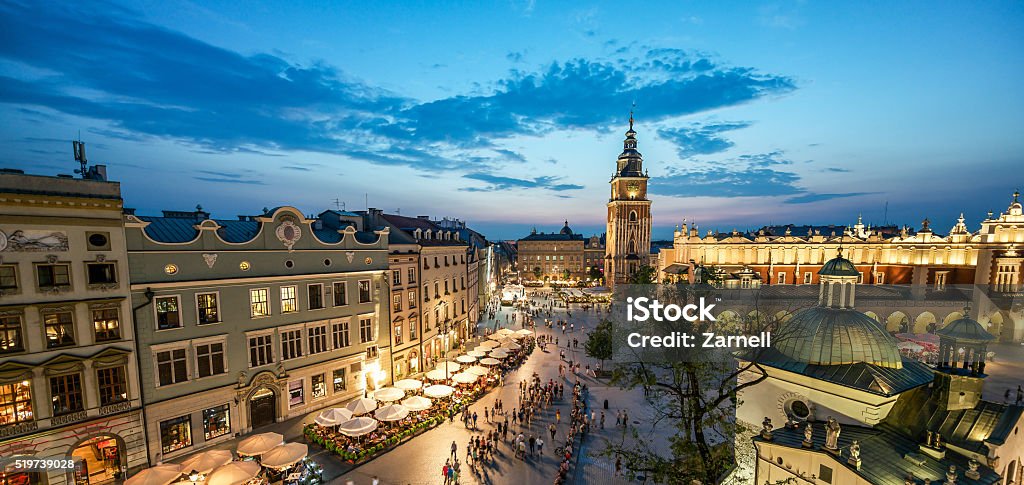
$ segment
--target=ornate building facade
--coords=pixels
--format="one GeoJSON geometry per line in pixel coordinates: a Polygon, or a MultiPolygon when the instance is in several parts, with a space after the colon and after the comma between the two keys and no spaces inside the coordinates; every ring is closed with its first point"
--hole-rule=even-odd
{"type": "Polygon", "coordinates": [[[182,456],[281,420],[302,415],[361,396],[390,381],[390,312],[388,230],[365,231],[342,214],[324,214],[318,219],[308,218],[293,207],[278,207],[258,216],[244,216],[234,220],[212,218],[204,211],[166,211],[160,216],[124,215],[131,281],[131,295],[140,352],[140,380],[145,401],[150,460],[154,463],[182,456]]]}
{"type": "MultiPolygon", "coordinates": [[[[852,226],[810,227],[767,227],[752,233],[699,233],[696,225],[684,225],[675,231],[673,247],[659,252],[657,264],[661,278],[670,280],[687,276],[694,263],[717,267],[724,277],[724,287],[755,288],[761,285],[813,285],[819,282],[817,271],[840,247],[859,272],[858,283],[876,285],[913,285],[921,291],[940,293],[954,285],[977,285],[974,301],[979,321],[1002,342],[1024,340],[1024,315],[1022,287],[1024,264],[1024,217],[1018,193],[1014,193],[1008,208],[1000,214],[989,213],[977,229],[971,231],[962,215],[946,234],[938,234],[927,219],[916,232],[905,227],[872,228],[859,221],[852,226]]],[[[874,316],[891,332],[932,333],[960,316],[959,309],[951,308],[946,315],[924,309],[909,313],[896,309],[874,316]]]]}
{"type": "Polygon", "coordinates": [[[644,170],[642,156],[637,149],[636,133],[633,128],[634,121],[631,113],[623,151],[618,157],[616,170],[610,181],[610,197],[607,206],[607,223],[605,267],[604,271],[607,284],[611,285],[624,283],[644,265],[648,264],[650,256],[651,232],[652,223],[651,214],[651,202],[647,197],[648,176],[644,170]]]}
{"type": "Polygon", "coordinates": [[[75,468],[29,472],[0,468],[0,483],[37,484],[92,483],[119,480],[148,464],[142,417],[142,391],[140,387],[129,288],[129,259],[121,221],[122,203],[119,183],[107,181],[102,165],[88,169],[86,179],[26,175],[17,171],[0,171],[0,458],[73,459],[75,468]]]}

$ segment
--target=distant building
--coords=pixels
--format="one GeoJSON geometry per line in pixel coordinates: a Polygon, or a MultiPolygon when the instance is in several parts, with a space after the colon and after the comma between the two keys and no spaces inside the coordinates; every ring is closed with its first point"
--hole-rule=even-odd
{"type": "Polygon", "coordinates": [[[626,283],[643,266],[649,264],[652,221],[651,210],[651,202],[647,197],[647,186],[649,178],[643,168],[643,159],[637,148],[636,132],[633,128],[634,119],[631,112],[623,151],[618,157],[616,169],[610,181],[611,194],[607,206],[607,223],[606,256],[604,274],[609,285],[626,283]]]}
{"type": "MultiPolygon", "coordinates": [[[[962,214],[946,235],[936,234],[927,218],[916,232],[906,227],[873,228],[859,220],[853,226],[785,226],[767,227],[752,233],[731,232],[699,234],[697,226],[684,224],[675,231],[673,247],[659,251],[657,262],[660,279],[690,278],[692,266],[702,264],[716,267],[724,276],[724,287],[754,288],[763,284],[782,285],[806,285],[819,283],[818,270],[841,247],[858,272],[857,283],[877,285],[914,285],[922,291],[942,292],[951,285],[978,285],[986,298],[975,298],[980,322],[1001,341],[1024,341],[1024,312],[1021,308],[1024,258],[1024,216],[1018,193],[1014,193],[1008,208],[998,215],[990,213],[977,230],[970,230],[962,214]]],[[[889,331],[923,333],[936,331],[954,319],[955,309],[944,315],[925,310],[909,314],[893,309],[890,313],[879,315],[878,319],[889,331]]]]}
{"type": "Polygon", "coordinates": [[[85,170],[87,179],[25,175],[17,170],[0,170],[0,458],[74,459],[76,469],[27,472],[0,469],[0,484],[75,484],[121,480],[148,464],[142,416],[142,405],[129,286],[129,258],[121,222],[122,206],[120,184],[107,181],[102,165],[85,170]]]}
{"type": "Polygon", "coordinates": [[[258,429],[270,423],[302,415],[363,395],[391,381],[390,352],[390,316],[388,228],[372,231],[362,229],[360,215],[330,211],[313,220],[292,207],[278,207],[257,216],[241,216],[235,220],[213,219],[199,207],[194,211],[165,211],[161,216],[124,215],[132,284],[131,295],[140,352],[140,375],[146,407],[146,422],[151,462],[165,461],[258,429]]]}
{"type": "Polygon", "coordinates": [[[594,236],[587,238],[580,234],[575,233],[566,222],[558,233],[537,232],[535,228],[529,235],[516,241],[516,250],[517,268],[523,280],[568,281],[573,282],[584,281],[590,277],[590,269],[596,267],[603,271],[604,257],[604,236],[594,236]]]}

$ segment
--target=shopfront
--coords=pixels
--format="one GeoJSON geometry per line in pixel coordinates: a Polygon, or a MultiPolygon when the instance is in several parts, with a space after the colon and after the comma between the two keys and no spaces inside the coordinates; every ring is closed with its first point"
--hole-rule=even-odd
{"type": "Polygon", "coordinates": [[[74,468],[68,482],[75,485],[119,484],[125,479],[126,450],[123,441],[118,436],[107,434],[102,434],[81,441],[72,449],[71,456],[74,461],[74,468]]]}

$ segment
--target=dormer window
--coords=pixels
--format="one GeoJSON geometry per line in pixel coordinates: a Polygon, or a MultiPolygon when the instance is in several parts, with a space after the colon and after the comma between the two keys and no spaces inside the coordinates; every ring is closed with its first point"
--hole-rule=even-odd
{"type": "Polygon", "coordinates": [[[422,232],[420,229],[416,229],[414,232],[414,238],[417,239],[421,239],[422,237],[422,232]]]}
{"type": "Polygon", "coordinates": [[[431,231],[429,228],[425,233],[425,239],[429,240],[430,238],[431,240],[431,231]]]}

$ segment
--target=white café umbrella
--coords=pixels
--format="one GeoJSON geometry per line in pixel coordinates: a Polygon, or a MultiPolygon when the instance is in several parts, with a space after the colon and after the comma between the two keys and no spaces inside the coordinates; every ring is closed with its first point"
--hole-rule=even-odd
{"type": "Polygon", "coordinates": [[[374,419],[369,417],[361,416],[340,424],[338,429],[341,433],[351,437],[356,437],[368,434],[376,429],[379,423],[374,419]]]}
{"type": "Polygon", "coordinates": [[[515,332],[508,328],[502,328],[495,332],[495,333],[503,335],[507,335],[515,332]]]}
{"type": "Polygon", "coordinates": [[[357,416],[369,413],[376,409],[378,405],[377,401],[373,399],[363,397],[365,398],[359,398],[347,404],[346,407],[352,414],[357,416]]]}
{"type": "Polygon", "coordinates": [[[473,356],[467,355],[460,355],[462,356],[458,356],[455,360],[460,363],[472,363],[476,362],[477,358],[473,356]]]}
{"type": "Polygon", "coordinates": [[[450,395],[454,392],[454,388],[446,385],[434,385],[424,388],[424,394],[429,397],[438,398],[446,397],[450,395]]]}
{"type": "Polygon", "coordinates": [[[468,350],[467,355],[478,358],[481,358],[486,356],[486,351],[484,350],[474,350],[476,349],[469,351],[468,350]]]}
{"type": "Polygon", "coordinates": [[[308,455],[308,445],[300,443],[288,443],[279,446],[261,455],[261,464],[266,467],[278,469],[284,468],[293,465],[308,455]]]}
{"type": "Polygon", "coordinates": [[[126,480],[124,485],[167,485],[175,481],[182,473],[180,465],[176,464],[163,464],[142,470],[126,480]]]}
{"type": "Polygon", "coordinates": [[[453,362],[441,362],[436,366],[435,370],[439,370],[445,372],[447,367],[447,372],[451,373],[453,374],[457,372],[461,369],[461,365],[457,363],[453,362]]]}
{"type": "Polygon", "coordinates": [[[501,347],[500,348],[511,350],[518,350],[522,348],[522,346],[515,342],[509,341],[510,342],[503,343],[501,347]]]}
{"type": "Polygon", "coordinates": [[[529,330],[525,329],[521,329],[515,332],[515,333],[522,336],[528,336],[533,335],[533,332],[529,330]]]}
{"type": "Polygon", "coordinates": [[[258,455],[270,450],[283,443],[283,435],[276,433],[268,432],[250,436],[239,441],[236,450],[239,455],[249,456],[258,455]]]}
{"type": "Polygon", "coordinates": [[[390,404],[375,410],[375,418],[381,421],[397,421],[403,419],[408,416],[410,410],[400,404],[390,404]]]}
{"type": "MultiPolygon", "coordinates": [[[[488,340],[483,342],[479,347],[481,347],[484,349],[489,350],[499,346],[501,345],[496,341],[497,339],[493,340],[488,340]]],[[[503,337],[499,337],[499,339],[501,338],[503,337]]]]}
{"type": "Polygon", "coordinates": [[[207,474],[219,467],[232,461],[233,457],[230,450],[207,450],[189,457],[181,463],[181,469],[186,473],[191,471],[195,471],[201,474],[207,474]]]}
{"type": "Polygon", "coordinates": [[[403,380],[396,381],[394,385],[396,388],[408,391],[416,390],[421,388],[423,384],[420,380],[412,379],[401,379],[403,380]]]}
{"type": "Polygon", "coordinates": [[[485,365],[496,365],[500,364],[500,361],[494,358],[490,357],[482,359],[481,358],[480,364],[485,365]]]}
{"type": "Polygon", "coordinates": [[[353,414],[350,410],[343,408],[330,408],[322,411],[314,420],[315,423],[324,426],[334,426],[339,424],[352,418],[353,414]]]}
{"type": "Polygon", "coordinates": [[[488,355],[492,358],[502,359],[508,357],[509,355],[507,351],[508,350],[500,349],[498,350],[493,351],[488,355]]]}
{"type": "Polygon", "coordinates": [[[460,384],[470,384],[476,381],[480,377],[472,373],[464,372],[460,372],[462,373],[455,374],[452,378],[453,381],[460,384]]]}
{"type": "Polygon", "coordinates": [[[411,411],[422,411],[428,409],[432,406],[432,401],[428,398],[420,396],[414,396],[403,400],[401,404],[406,408],[411,411]]]}
{"type": "Polygon", "coordinates": [[[425,375],[428,379],[433,380],[444,380],[448,378],[451,374],[446,372],[442,370],[434,369],[436,370],[428,371],[425,375]]]}
{"type": "MultiPolygon", "coordinates": [[[[488,336],[488,339],[494,341],[502,340],[507,338],[507,335],[503,333],[496,332],[488,336]]],[[[488,343],[486,342],[480,345],[485,345],[488,343]]]]}
{"type": "Polygon", "coordinates": [[[256,476],[261,470],[261,465],[255,461],[233,461],[216,469],[209,475],[206,481],[206,485],[235,485],[244,483],[256,476]]]}
{"type": "Polygon", "coordinates": [[[466,370],[465,372],[479,376],[483,376],[489,373],[488,369],[479,365],[474,365],[466,370]]]}
{"type": "Polygon", "coordinates": [[[379,401],[391,402],[400,400],[405,397],[405,393],[403,390],[393,387],[385,387],[374,392],[374,398],[379,401]]]}

